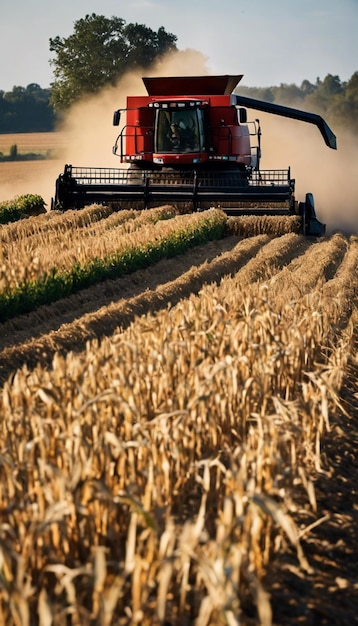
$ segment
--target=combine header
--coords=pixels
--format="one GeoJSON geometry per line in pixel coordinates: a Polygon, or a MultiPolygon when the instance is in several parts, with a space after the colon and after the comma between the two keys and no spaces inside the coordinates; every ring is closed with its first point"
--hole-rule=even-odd
{"type": "Polygon", "coordinates": [[[258,110],[314,124],[318,127],[327,146],[336,149],[336,138],[324,120],[319,115],[238,95],[232,92],[243,76],[225,76],[142,78],[149,95],[128,97],[126,109],[114,111],[113,124],[119,126],[122,112],[126,114],[125,121],[112,150],[126,167],[115,168],[75,167],[68,164],[57,180],[55,197],[52,202],[52,208],[62,209],[79,208],[92,203],[116,203],[118,208],[127,207],[144,208],[170,202],[184,205],[186,210],[200,210],[213,206],[220,207],[229,215],[300,215],[303,234],[316,235],[324,234],[326,226],[317,220],[312,193],[307,193],[304,201],[297,202],[294,195],[295,182],[289,168],[284,170],[260,170],[261,144],[261,130],[259,120],[247,121],[247,109],[258,110]]]}

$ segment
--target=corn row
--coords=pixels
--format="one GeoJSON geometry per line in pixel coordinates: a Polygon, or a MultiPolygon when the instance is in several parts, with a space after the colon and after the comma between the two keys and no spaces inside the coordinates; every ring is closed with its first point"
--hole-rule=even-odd
{"type": "Polygon", "coordinates": [[[346,293],[356,298],[358,277],[349,273],[357,264],[357,241],[336,237],[309,247],[299,259],[282,268],[291,246],[299,246],[300,238],[291,234],[271,243],[235,275],[204,287],[198,296],[192,296],[172,308],[136,319],[124,333],[119,331],[101,342],[89,342],[83,355],[55,356],[52,369],[19,370],[3,387],[0,410],[4,418],[0,426],[2,454],[0,493],[4,538],[1,544],[4,584],[0,594],[0,607],[7,624],[16,624],[14,615],[21,615],[24,626],[50,615],[55,624],[65,624],[69,612],[74,623],[154,624],[195,622],[197,626],[233,624],[239,626],[242,600],[250,597],[262,622],[271,623],[269,602],[260,582],[281,534],[294,549],[302,573],[312,571],[300,544],[291,508],[294,483],[303,480],[311,507],[316,510],[315,494],[308,468],[320,469],[320,438],[330,427],[330,412],[337,403],[342,373],[349,353],[350,325],[342,335],[340,324],[346,313],[346,293]],[[287,290],[290,275],[299,275],[299,267],[304,275],[297,297],[287,290]],[[328,286],[340,285],[334,299],[328,286]],[[322,264],[317,267],[319,246],[323,253],[322,264]]]}
{"type": "MultiPolygon", "coordinates": [[[[30,312],[40,305],[56,301],[63,297],[109,278],[115,278],[145,267],[165,257],[176,256],[191,247],[209,239],[221,238],[227,217],[221,211],[211,211],[200,215],[182,216],[165,223],[157,224],[157,229],[146,228],[142,229],[139,236],[122,238],[116,247],[114,238],[112,247],[101,247],[101,255],[94,255],[98,248],[92,249],[92,256],[88,255],[78,259],[71,257],[65,266],[54,267],[38,272],[38,265],[27,268],[27,274],[22,282],[14,285],[8,283],[0,294],[0,320],[4,321],[18,314],[30,312]],[[37,273],[28,274],[35,269],[37,273]]],[[[13,267],[12,275],[17,275],[13,267]]]]}
{"type": "Polygon", "coordinates": [[[64,233],[73,230],[82,226],[89,226],[92,222],[96,223],[112,214],[112,208],[96,205],[92,205],[81,210],[69,210],[64,214],[53,211],[22,221],[0,227],[0,242],[5,243],[26,239],[37,234],[49,231],[60,232],[64,233]]]}
{"type": "Polygon", "coordinates": [[[138,215],[134,220],[136,224],[135,228],[126,226],[122,230],[120,225],[116,228],[106,229],[97,237],[93,236],[89,238],[85,235],[78,239],[74,236],[62,237],[57,234],[57,241],[51,241],[49,245],[41,245],[41,238],[35,247],[33,240],[28,245],[12,244],[8,247],[3,246],[0,251],[0,293],[13,289],[26,282],[36,281],[53,270],[66,270],[76,264],[85,265],[96,259],[101,259],[118,254],[123,250],[132,247],[138,247],[152,240],[159,240],[170,235],[180,228],[190,228],[204,219],[206,215],[221,215],[225,221],[225,214],[220,211],[210,211],[199,214],[180,215],[169,219],[160,219],[170,213],[166,209],[154,209],[138,215]]]}

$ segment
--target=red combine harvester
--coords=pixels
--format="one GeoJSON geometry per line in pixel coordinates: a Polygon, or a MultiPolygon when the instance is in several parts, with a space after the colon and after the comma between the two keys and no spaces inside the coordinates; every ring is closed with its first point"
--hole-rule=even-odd
{"type": "Polygon", "coordinates": [[[291,178],[290,168],[283,170],[260,170],[261,132],[259,120],[247,121],[247,109],[262,111],[314,124],[318,127],[327,146],[336,150],[336,138],[324,120],[319,115],[238,95],[233,92],[243,76],[217,76],[143,78],[148,95],[127,97],[127,108],[114,112],[113,125],[119,126],[122,112],[126,112],[126,119],[112,151],[127,165],[122,168],[75,167],[68,164],[56,182],[56,193],[51,207],[64,210],[83,207],[94,202],[105,203],[116,202],[117,206],[143,208],[167,203],[184,204],[187,210],[201,210],[213,206],[220,207],[230,215],[299,215],[301,219],[301,230],[304,234],[322,235],[326,226],[317,220],[312,193],[307,193],[304,202],[296,202],[294,195],[295,180],[291,178]]]}

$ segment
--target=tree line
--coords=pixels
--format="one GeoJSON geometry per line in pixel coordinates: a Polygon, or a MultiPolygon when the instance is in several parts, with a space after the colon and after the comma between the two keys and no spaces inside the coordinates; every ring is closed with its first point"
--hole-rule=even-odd
{"type": "Polygon", "coordinates": [[[83,97],[98,93],[106,86],[115,84],[127,71],[139,68],[145,70],[164,55],[177,50],[176,43],[177,37],[171,33],[166,32],[163,25],[156,31],[142,24],[126,23],[123,19],[115,17],[110,18],[92,13],[75,22],[73,33],[64,39],[58,36],[49,39],[49,49],[54,56],[49,63],[53,66],[54,80],[48,89],[43,89],[37,84],[33,83],[25,87],[15,86],[11,92],[0,91],[0,133],[53,131],[57,121],[71,105],[83,97]]]}
{"type": "MultiPolygon", "coordinates": [[[[123,19],[116,17],[108,18],[93,13],[75,22],[73,34],[65,38],[57,37],[49,39],[49,47],[53,57],[50,62],[53,67],[54,80],[48,88],[44,89],[34,82],[25,87],[15,86],[11,92],[0,91],[0,133],[54,131],[57,122],[70,106],[87,95],[96,94],[106,86],[115,85],[119,78],[128,71],[135,69],[146,70],[164,55],[177,51],[175,34],[166,32],[162,25],[157,32],[142,24],[127,24],[123,19]]],[[[337,76],[329,74],[322,80],[318,77],[315,83],[305,80],[298,86],[294,83],[268,87],[239,87],[238,93],[262,100],[282,104],[321,114],[332,127],[348,127],[350,131],[358,134],[358,70],[348,81],[343,81],[337,76]]]]}
{"type": "Polygon", "coordinates": [[[54,130],[56,121],[56,115],[54,110],[50,103],[51,89],[43,89],[36,83],[31,83],[26,87],[18,86],[14,86],[12,91],[7,92],[0,90],[0,134],[50,131],[54,130]]]}
{"type": "Polygon", "coordinates": [[[346,81],[342,81],[338,75],[328,74],[322,81],[319,77],[314,84],[305,79],[299,87],[295,84],[282,84],[278,86],[258,88],[254,87],[240,87],[238,90],[240,94],[266,101],[298,108],[322,115],[327,122],[334,128],[348,128],[350,132],[358,134],[358,70],[346,81]]]}

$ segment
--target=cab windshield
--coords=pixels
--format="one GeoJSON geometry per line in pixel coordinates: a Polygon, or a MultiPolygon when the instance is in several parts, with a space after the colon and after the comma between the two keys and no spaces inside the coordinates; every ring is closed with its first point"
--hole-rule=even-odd
{"type": "Polygon", "coordinates": [[[159,109],[157,112],[157,125],[156,148],[156,153],[163,153],[174,152],[178,153],[187,152],[200,152],[200,135],[198,113],[197,109],[193,110],[167,110],[159,109]]]}

